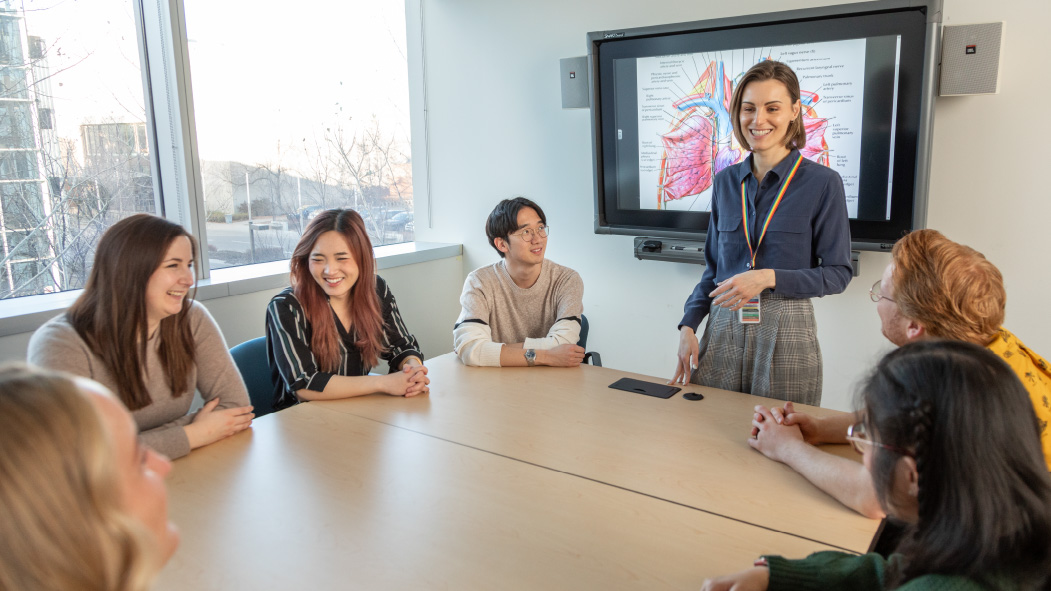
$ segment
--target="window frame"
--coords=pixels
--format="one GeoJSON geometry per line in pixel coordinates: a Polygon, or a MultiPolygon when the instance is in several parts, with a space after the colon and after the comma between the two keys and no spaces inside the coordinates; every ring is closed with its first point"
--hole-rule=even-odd
{"type": "MultiPolygon", "coordinates": [[[[147,139],[156,212],[160,215],[185,227],[202,244],[208,243],[201,167],[198,152],[184,2],[180,0],[132,0],[144,94],[147,139]]],[[[409,91],[410,130],[413,165],[413,206],[417,228],[430,228],[429,170],[424,37],[424,9],[422,0],[405,0],[406,42],[409,91]]],[[[201,256],[196,267],[200,300],[280,287],[287,284],[288,260],[211,270],[207,257],[201,256]]],[[[17,297],[0,301],[0,336],[30,332],[59,311],[68,307],[83,290],[17,297]]],[[[459,245],[409,242],[373,248],[381,268],[461,255],[459,245]]]]}

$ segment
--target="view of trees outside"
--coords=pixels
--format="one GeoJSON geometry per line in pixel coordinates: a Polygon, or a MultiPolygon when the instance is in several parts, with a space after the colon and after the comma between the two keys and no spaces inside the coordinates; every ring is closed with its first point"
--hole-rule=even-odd
{"type": "Polygon", "coordinates": [[[186,20],[207,223],[207,250],[212,268],[288,258],[307,222],[324,209],[349,206],[362,214],[374,245],[411,241],[414,236],[404,4],[401,0],[365,3],[300,2],[291,11],[287,2],[257,1],[248,12],[240,0],[186,0],[186,20]]]}
{"type": "Polygon", "coordinates": [[[53,0],[46,2],[0,0],[0,267],[0,298],[55,292],[82,287],[91,264],[95,245],[102,232],[119,218],[138,212],[157,212],[151,181],[141,77],[132,5],[126,1],[94,0],[90,3],[53,0]]]}
{"type": "MultiPolygon", "coordinates": [[[[375,246],[414,239],[404,6],[400,0],[347,4],[310,0],[294,5],[264,0],[247,5],[231,0],[185,0],[195,116],[207,222],[202,246],[212,269],[288,258],[305,224],[323,208],[352,207],[362,213],[375,246]]],[[[97,239],[115,221],[137,212],[160,213],[150,171],[150,152],[134,7],[128,0],[0,0],[0,299],[82,288],[92,263],[97,239]]]]}

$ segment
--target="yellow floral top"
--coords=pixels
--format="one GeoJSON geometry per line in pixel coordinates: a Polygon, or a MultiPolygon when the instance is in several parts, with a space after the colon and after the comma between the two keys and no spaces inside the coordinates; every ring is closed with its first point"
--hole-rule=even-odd
{"type": "Polygon", "coordinates": [[[1049,425],[1051,419],[1051,367],[1046,360],[1028,348],[1012,333],[1002,327],[987,348],[999,356],[1014,370],[1029,393],[1041,431],[1041,442],[1045,458],[1051,471],[1051,429],[1049,425]]]}

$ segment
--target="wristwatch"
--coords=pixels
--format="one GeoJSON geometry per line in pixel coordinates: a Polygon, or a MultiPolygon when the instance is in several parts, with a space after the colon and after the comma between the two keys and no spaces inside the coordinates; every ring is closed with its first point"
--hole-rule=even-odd
{"type": "Polygon", "coordinates": [[[536,355],[536,351],[533,349],[525,349],[525,358],[529,367],[535,366],[536,355]]]}

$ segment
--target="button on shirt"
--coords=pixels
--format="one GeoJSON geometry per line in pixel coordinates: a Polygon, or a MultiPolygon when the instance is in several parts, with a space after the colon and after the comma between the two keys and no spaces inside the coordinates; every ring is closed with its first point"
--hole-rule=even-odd
{"type": "MultiPolygon", "coordinates": [[[[842,293],[852,277],[849,222],[842,179],[836,171],[804,158],[770,223],[757,254],[755,269],[775,269],[776,285],[773,292],[787,297],[806,298],[842,293]]],[[[722,171],[716,176],[713,186],[712,210],[705,246],[706,267],[701,279],[684,306],[684,315],[679,326],[688,326],[695,330],[710,310],[712,299],[709,295],[721,281],[747,271],[751,256],[744,234],[741,209],[741,184],[743,180],[749,211],[750,233],[754,247],[783,183],[799,156],[798,150],[792,150],[760,183],[751,172],[752,154],[746,160],[722,171]]]]}

